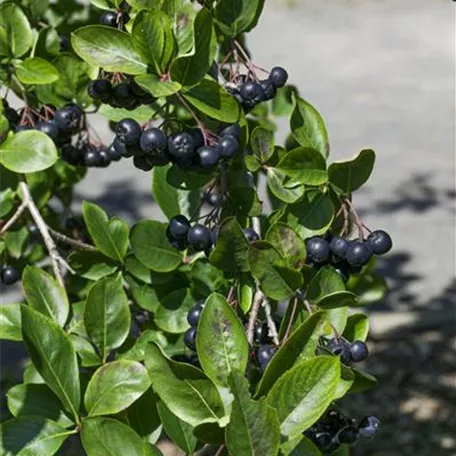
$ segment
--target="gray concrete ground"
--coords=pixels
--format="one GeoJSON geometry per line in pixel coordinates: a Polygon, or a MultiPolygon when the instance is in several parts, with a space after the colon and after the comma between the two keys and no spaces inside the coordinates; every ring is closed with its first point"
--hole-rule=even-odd
{"type": "MultiPolygon", "coordinates": [[[[403,455],[456,455],[454,411],[451,404],[455,399],[455,360],[454,331],[456,319],[455,250],[455,158],[454,3],[447,0],[335,0],[328,2],[313,0],[296,0],[291,5],[279,0],[268,0],[260,25],[251,34],[249,45],[256,62],[267,68],[279,64],[288,69],[291,82],[299,87],[302,96],[316,106],[326,119],[330,134],[333,159],[347,158],[366,146],[377,151],[377,163],[369,184],[355,195],[355,202],[370,227],[391,231],[395,244],[394,251],[378,266],[387,278],[391,291],[385,301],[372,309],[372,367],[382,382],[376,393],[370,393],[350,406],[358,416],[370,410],[384,417],[385,429],[374,443],[360,446],[355,454],[380,456],[403,455]]],[[[78,200],[91,199],[103,204],[111,214],[125,216],[132,222],[141,217],[156,217],[158,212],[151,197],[149,175],[138,171],[124,161],[105,170],[91,170],[87,179],[77,187],[78,200]]],[[[94,124],[102,135],[111,135],[102,121],[95,120],[94,124]]],[[[281,120],[282,136],[286,122],[281,120]]]]}

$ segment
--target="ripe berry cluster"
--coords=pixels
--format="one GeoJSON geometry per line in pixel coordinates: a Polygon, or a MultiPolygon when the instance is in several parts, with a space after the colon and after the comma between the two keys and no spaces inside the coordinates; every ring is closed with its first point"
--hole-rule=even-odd
{"type": "Polygon", "coordinates": [[[280,67],[274,67],[271,71],[267,79],[259,81],[251,79],[244,75],[238,76],[235,83],[228,83],[226,87],[228,92],[232,94],[241,104],[245,111],[249,111],[255,107],[259,103],[273,99],[276,95],[277,89],[282,87],[286,84],[288,77],[286,70],[280,67]]]}
{"type": "Polygon", "coordinates": [[[355,443],[359,437],[371,437],[375,435],[381,422],[374,416],[365,416],[357,426],[355,420],[347,417],[336,410],[329,410],[318,422],[304,433],[305,436],[314,442],[317,447],[325,454],[330,454],[339,448],[341,444],[351,445],[355,443]]]}
{"type": "Polygon", "coordinates": [[[348,366],[353,363],[357,363],[362,361],[368,357],[369,353],[367,345],[363,341],[357,340],[351,343],[344,339],[340,337],[337,337],[329,339],[327,338],[322,338],[321,341],[324,348],[328,350],[332,353],[336,355],[340,355],[342,363],[348,366]]]}
{"type": "Polygon", "coordinates": [[[349,240],[341,236],[336,236],[329,233],[324,237],[316,236],[308,239],[306,243],[307,251],[307,263],[317,268],[329,264],[335,267],[337,271],[346,282],[351,273],[359,273],[362,267],[368,263],[373,255],[383,255],[392,249],[392,240],[388,233],[382,230],[377,230],[370,233],[366,240],[361,239],[349,240]]]}
{"type": "Polygon", "coordinates": [[[9,285],[13,284],[19,280],[20,278],[20,274],[18,270],[17,270],[13,267],[9,265],[2,265],[0,271],[0,281],[5,285],[9,285]]]}
{"type": "Polygon", "coordinates": [[[120,82],[115,85],[108,79],[100,78],[90,82],[88,86],[88,95],[94,99],[110,105],[116,108],[124,108],[128,110],[132,110],[144,104],[152,104],[156,99],[149,93],[143,89],[132,79],[126,81],[120,82]]]}
{"type": "Polygon", "coordinates": [[[196,303],[194,307],[191,308],[187,315],[187,321],[191,327],[185,332],[184,337],[184,342],[187,347],[192,351],[196,351],[196,341],[197,329],[198,323],[204,306],[205,300],[201,300],[196,303]]]}

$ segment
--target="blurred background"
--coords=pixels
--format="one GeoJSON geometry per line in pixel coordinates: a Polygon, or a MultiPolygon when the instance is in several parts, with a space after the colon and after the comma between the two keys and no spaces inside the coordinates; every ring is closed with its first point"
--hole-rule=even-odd
{"type": "MultiPolygon", "coordinates": [[[[356,418],[373,413],[381,418],[382,426],[377,437],[354,448],[354,456],[456,456],[456,304],[455,249],[455,3],[448,0],[268,0],[258,27],[249,35],[248,44],[255,62],[267,68],[280,65],[288,70],[291,83],[299,87],[301,95],[316,107],[325,118],[330,135],[332,160],[345,159],[367,147],[376,150],[377,162],[370,182],[355,195],[354,202],[369,227],[389,230],[395,243],[393,251],[379,260],[378,267],[387,280],[390,290],[385,299],[367,310],[371,317],[370,356],[365,368],[380,379],[376,390],[344,399],[343,407],[356,418]]],[[[110,214],[126,217],[131,223],[140,218],[162,217],[151,196],[150,174],[140,172],[127,160],[103,169],[91,169],[86,179],[77,188],[77,203],[87,198],[101,204],[110,214]]],[[[2,355],[3,373],[16,369],[13,362],[24,352],[16,343],[3,343],[2,355]]],[[[98,133],[108,141],[112,134],[103,120],[93,115],[91,121],[98,133]]],[[[278,143],[285,138],[286,119],[279,119],[278,143]]],[[[2,289],[3,302],[11,302],[18,295],[2,289]]]]}

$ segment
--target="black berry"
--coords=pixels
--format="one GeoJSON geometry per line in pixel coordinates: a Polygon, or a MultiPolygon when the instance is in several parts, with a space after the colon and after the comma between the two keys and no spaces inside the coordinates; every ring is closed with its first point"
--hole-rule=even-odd
{"type": "Polygon", "coordinates": [[[195,250],[200,251],[204,251],[210,248],[212,243],[211,240],[211,235],[210,230],[203,225],[197,224],[189,229],[187,236],[187,240],[191,247],[195,250]]]}
{"type": "Polygon", "coordinates": [[[144,171],[149,171],[153,168],[153,164],[151,163],[150,162],[146,156],[134,156],[133,159],[133,163],[135,167],[144,171]]]}
{"type": "Polygon", "coordinates": [[[244,235],[249,243],[254,242],[259,240],[260,238],[257,232],[252,228],[244,228],[243,231],[244,235]]]}
{"type": "Polygon", "coordinates": [[[192,350],[195,351],[196,347],[196,329],[192,327],[185,332],[184,337],[184,342],[187,347],[192,350]]]}
{"type": "Polygon", "coordinates": [[[60,52],[63,52],[68,51],[69,47],[69,40],[67,36],[62,34],[60,35],[59,36],[59,42],[60,52]]]}
{"type": "Polygon", "coordinates": [[[40,131],[48,135],[52,140],[56,140],[58,137],[59,133],[59,129],[57,126],[55,122],[51,121],[50,122],[40,121],[42,122],[37,123],[35,128],[40,131]]]}
{"type": "Polygon", "coordinates": [[[112,85],[110,81],[105,79],[98,79],[89,83],[88,89],[88,93],[92,98],[99,99],[103,102],[106,103],[111,100],[113,94],[113,90],[112,85]]]}
{"type": "Polygon", "coordinates": [[[186,162],[191,164],[193,158],[195,153],[195,145],[193,137],[190,133],[185,132],[181,132],[174,135],[169,138],[168,143],[168,150],[169,154],[173,156],[180,161],[186,162]]]}
{"type": "Polygon", "coordinates": [[[112,11],[105,11],[100,17],[100,24],[107,26],[114,27],[118,26],[117,25],[117,13],[112,11]]]}
{"type": "Polygon", "coordinates": [[[371,246],[374,253],[378,255],[384,254],[390,251],[392,247],[392,240],[389,234],[382,230],[376,230],[369,235],[367,239],[371,246]]]}
{"type": "Polygon", "coordinates": [[[341,260],[344,259],[349,245],[349,241],[339,236],[335,236],[331,239],[330,244],[330,248],[332,253],[336,258],[341,260]]]}
{"type": "Polygon", "coordinates": [[[94,149],[88,149],[84,154],[84,164],[89,167],[94,167],[99,165],[101,161],[99,155],[98,151],[94,149]]]}
{"type": "Polygon", "coordinates": [[[358,340],[352,343],[350,347],[350,354],[352,361],[356,363],[366,359],[369,353],[367,345],[363,342],[358,340]]]}
{"type": "Polygon", "coordinates": [[[117,124],[115,132],[118,139],[127,146],[132,146],[138,144],[141,134],[141,128],[139,124],[135,120],[130,118],[125,118],[127,119],[123,119],[117,124]]]}
{"type": "Polygon", "coordinates": [[[190,229],[190,223],[186,217],[182,215],[176,215],[170,220],[169,225],[169,229],[170,233],[173,238],[178,240],[186,238],[188,233],[190,229]]]}
{"type": "Polygon", "coordinates": [[[307,254],[309,262],[317,264],[325,264],[329,260],[331,251],[329,244],[326,240],[320,237],[312,237],[307,242],[307,254]]]}
{"type": "Polygon", "coordinates": [[[338,435],[338,439],[340,443],[347,444],[352,444],[356,442],[358,437],[358,430],[353,426],[347,426],[340,431],[338,435]]]}
{"type": "Polygon", "coordinates": [[[372,256],[373,252],[369,242],[359,241],[355,240],[350,242],[346,252],[346,260],[350,266],[358,267],[363,266],[368,263],[372,256]]]}
{"type": "Polygon", "coordinates": [[[109,157],[108,152],[106,148],[101,148],[103,149],[99,149],[98,152],[99,161],[97,166],[105,168],[105,167],[109,166],[109,165],[111,161],[109,157]]]}
{"type": "Polygon", "coordinates": [[[377,417],[373,416],[365,416],[361,421],[358,426],[358,432],[360,436],[365,437],[371,437],[375,435],[377,431],[380,424],[380,420],[377,417]]]}
{"type": "Polygon", "coordinates": [[[18,281],[20,277],[19,273],[14,267],[10,266],[5,266],[1,268],[0,276],[1,282],[5,285],[10,285],[18,281]]]}
{"type": "Polygon", "coordinates": [[[165,134],[160,130],[156,128],[151,128],[142,132],[139,143],[141,150],[145,152],[148,155],[161,158],[164,160],[168,161],[167,156],[167,139],[165,134]]]}
{"type": "Polygon", "coordinates": [[[258,348],[257,353],[257,360],[259,365],[262,372],[264,372],[268,364],[276,351],[275,347],[271,345],[262,345],[258,348]]]}
{"type": "Polygon", "coordinates": [[[276,88],[280,88],[284,86],[286,83],[288,79],[288,74],[284,68],[280,67],[274,67],[271,71],[268,78],[273,84],[276,88]]]}
{"type": "Polygon", "coordinates": [[[202,168],[206,168],[208,169],[212,168],[216,166],[220,158],[220,153],[219,149],[211,146],[203,146],[197,149],[198,161],[202,168]]]}
{"type": "Polygon", "coordinates": [[[82,116],[82,110],[78,106],[74,105],[68,105],[60,109],[55,112],[54,120],[58,128],[62,130],[72,130],[77,129],[80,123],[82,116]]]}
{"type": "Polygon", "coordinates": [[[134,95],[128,82],[123,82],[113,87],[112,104],[115,107],[119,107],[130,108],[134,107],[137,103],[136,97],[134,95]]]}
{"type": "Polygon", "coordinates": [[[325,449],[330,445],[332,441],[332,436],[328,433],[323,432],[315,434],[314,439],[315,444],[321,449],[325,449]]]}
{"type": "Polygon", "coordinates": [[[115,147],[114,143],[113,143],[107,148],[107,152],[106,150],[108,156],[111,161],[117,161],[121,160],[122,156],[121,150],[120,150],[115,147]]]}
{"type": "Polygon", "coordinates": [[[239,144],[235,137],[230,135],[227,136],[223,137],[222,137],[219,142],[218,146],[220,151],[220,155],[225,158],[231,158],[235,155],[239,148],[239,144]]]}
{"type": "Polygon", "coordinates": [[[196,328],[198,324],[204,305],[204,301],[199,301],[195,306],[191,308],[187,315],[187,320],[190,326],[196,328]]]}
{"type": "Polygon", "coordinates": [[[335,355],[340,357],[342,363],[349,366],[352,362],[351,354],[350,350],[350,346],[345,340],[341,339],[334,338],[329,341],[328,345],[328,349],[335,355]]]}
{"type": "Polygon", "coordinates": [[[276,86],[268,79],[260,82],[261,88],[262,88],[266,98],[266,100],[270,100],[274,98],[276,96],[277,92],[276,86]]]}
{"type": "Polygon", "coordinates": [[[228,136],[232,136],[235,138],[239,141],[241,136],[241,129],[239,125],[240,124],[231,124],[223,129],[220,133],[221,138],[222,137],[228,136]]]}

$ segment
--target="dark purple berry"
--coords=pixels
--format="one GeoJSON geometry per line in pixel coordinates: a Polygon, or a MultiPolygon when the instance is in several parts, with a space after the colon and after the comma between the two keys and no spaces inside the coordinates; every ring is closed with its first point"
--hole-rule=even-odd
{"type": "Polygon", "coordinates": [[[371,246],[374,254],[378,255],[382,255],[390,251],[392,247],[392,240],[389,234],[382,230],[376,230],[369,235],[367,239],[371,246]]]}
{"type": "Polygon", "coordinates": [[[109,166],[110,162],[111,162],[107,149],[103,147],[104,148],[99,149],[98,152],[99,162],[97,166],[100,167],[104,168],[108,166],[109,166]]]}
{"type": "Polygon", "coordinates": [[[117,25],[117,13],[113,11],[105,11],[100,17],[100,24],[103,25],[112,27],[116,27],[117,25]]]}
{"type": "Polygon", "coordinates": [[[113,161],[120,161],[123,155],[122,155],[121,151],[116,148],[113,142],[107,149],[107,154],[110,160],[113,161]]]}
{"type": "Polygon", "coordinates": [[[169,225],[169,229],[170,233],[173,238],[178,240],[186,238],[188,233],[190,229],[190,223],[187,218],[183,215],[176,215],[170,220],[169,225]]]}
{"type": "Polygon", "coordinates": [[[224,158],[228,159],[233,157],[239,149],[239,144],[235,137],[230,135],[227,136],[223,137],[222,137],[219,142],[218,147],[220,151],[220,155],[224,158]]]}
{"type": "Polygon", "coordinates": [[[372,248],[369,242],[356,240],[350,242],[346,252],[346,259],[349,265],[355,267],[360,267],[365,265],[369,262],[371,258],[373,253],[372,248]]]}
{"type": "Polygon", "coordinates": [[[0,273],[0,278],[1,282],[5,285],[9,285],[13,284],[19,280],[20,278],[20,274],[14,267],[10,266],[3,266],[0,273]]]}
{"type": "Polygon", "coordinates": [[[270,100],[274,98],[276,96],[277,92],[276,86],[268,79],[260,82],[261,88],[262,88],[266,98],[266,100],[270,100]]]}
{"type": "Polygon", "coordinates": [[[176,159],[191,162],[194,156],[195,152],[195,145],[193,137],[190,133],[186,132],[183,132],[175,134],[168,139],[168,150],[169,154],[176,158],[176,159]]]}
{"type": "Polygon", "coordinates": [[[220,153],[219,149],[211,146],[203,146],[197,149],[198,161],[199,165],[203,168],[210,169],[215,167],[219,161],[220,157],[220,153]]]}
{"type": "Polygon", "coordinates": [[[185,344],[190,350],[195,351],[196,349],[196,329],[192,327],[187,330],[184,335],[184,342],[185,344]]]}
{"type": "Polygon", "coordinates": [[[368,348],[367,346],[363,341],[357,340],[352,343],[350,347],[350,354],[352,361],[356,363],[364,360],[369,354],[368,348]]]}
{"type": "Polygon", "coordinates": [[[59,36],[59,42],[60,52],[63,52],[68,51],[69,47],[69,40],[67,36],[62,34],[60,35],[59,36]]]}
{"type": "Polygon", "coordinates": [[[377,417],[373,416],[365,416],[361,421],[358,426],[358,432],[360,436],[365,437],[373,437],[377,432],[378,428],[380,424],[380,420],[377,417]]]}
{"type": "Polygon", "coordinates": [[[194,128],[188,131],[188,133],[192,136],[195,149],[197,149],[202,146],[204,145],[204,138],[203,134],[199,128],[194,128]]]}
{"type": "Polygon", "coordinates": [[[353,362],[352,361],[350,350],[350,346],[345,340],[341,339],[333,338],[328,343],[328,348],[334,355],[340,356],[342,364],[349,365],[353,362]]]}
{"type": "Polygon", "coordinates": [[[187,320],[190,326],[196,328],[198,324],[204,305],[204,300],[202,301],[197,302],[195,306],[191,308],[187,315],[187,320]]]}
{"type": "Polygon", "coordinates": [[[261,345],[258,349],[256,354],[258,363],[262,372],[264,372],[265,371],[268,364],[276,351],[275,347],[271,345],[261,345]]]}
{"type": "Polygon", "coordinates": [[[119,107],[126,108],[134,106],[136,103],[136,99],[134,95],[128,82],[123,82],[113,87],[112,100],[111,102],[114,107],[119,107]]]}
{"type": "Polygon", "coordinates": [[[36,130],[40,131],[44,133],[50,137],[54,141],[58,138],[59,134],[59,129],[55,123],[56,122],[50,121],[48,122],[44,121],[40,121],[35,125],[36,130]]]}
{"type": "Polygon", "coordinates": [[[203,225],[199,224],[195,224],[188,232],[187,236],[187,240],[189,244],[194,250],[199,251],[204,251],[210,248],[212,244],[211,239],[211,234],[209,229],[203,225]]]}
{"type": "Polygon", "coordinates": [[[64,130],[74,130],[78,128],[80,124],[83,113],[81,109],[77,106],[72,104],[64,107],[60,109],[55,112],[54,121],[59,129],[64,130]]]}
{"type": "Polygon", "coordinates": [[[229,136],[233,136],[235,139],[239,141],[241,136],[241,129],[239,125],[240,124],[231,124],[223,129],[220,133],[221,138],[222,137],[229,136]]]}
{"type": "Polygon", "coordinates": [[[315,444],[321,449],[324,450],[330,445],[332,441],[332,436],[328,433],[323,432],[319,433],[316,433],[314,439],[315,444]]]}
{"type": "Polygon", "coordinates": [[[271,71],[268,78],[273,84],[276,88],[280,88],[284,86],[286,83],[288,79],[288,74],[284,68],[280,67],[274,67],[271,71]]]}
{"type": "Polygon", "coordinates": [[[330,248],[332,253],[336,258],[340,260],[344,259],[349,245],[349,241],[339,236],[335,236],[331,239],[330,244],[330,248]]]}
{"type": "Polygon", "coordinates": [[[88,167],[94,167],[98,166],[101,161],[98,151],[94,149],[88,149],[84,154],[84,164],[88,167]]]}
{"type": "Polygon", "coordinates": [[[88,89],[88,93],[92,98],[99,99],[103,102],[106,103],[110,101],[112,97],[113,93],[113,89],[112,85],[110,81],[105,79],[98,79],[89,83],[88,89]]]}
{"type": "Polygon", "coordinates": [[[243,101],[255,101],[259,99],[265,93],[262,89],[260,84],[254,81],[249,81],[245,83],[240,87],[240,94],[243,101]]]}
{"type": "Polygon", "coordinates": [[[308,240],[306,245],[307,249],[307,257],[309,262],[319,265],[327,263],[330,257],[331,250],[328,242],[324,239],[320,237],[313,237],[308,240]]]}
{"type": "Polygon", "coordinates": [[[70,144],[66,144],[61,147],[61,156],[63,160],[74,166],[84,165],[84,152],[70,144]]]}
{"type": "Polygon", "coordinates": [[[153,168],[153,164],[151,164],[146,156],[134,156],[133,159],[133,163],[135,167],[144,171],[149,171],[153,168]]]}
{"type": "Polygon", "coordinates": [[[142,132],[139,143],[141,150],[149,156],[160,158],[164,160],[168,161],[167,152],[167,139],[165,134],[160,130],[156,128],[150,128],[142,132]]]}
{"type": "Polygon", "coordinates": [[[142,131],[140,125],[135,120],[130,118],[125,118],[127,119],[123,119],[117,124],[115,132],[118,139],[127,146],[133,146],[138,144],[142,131]]]}
{"type": "Polygon", "coordinates": [[[244,235],[249,243],[251,243],[259,240],[260,238],[257,232],[252,228],[244,228],[243,231],[244,235]]]}

